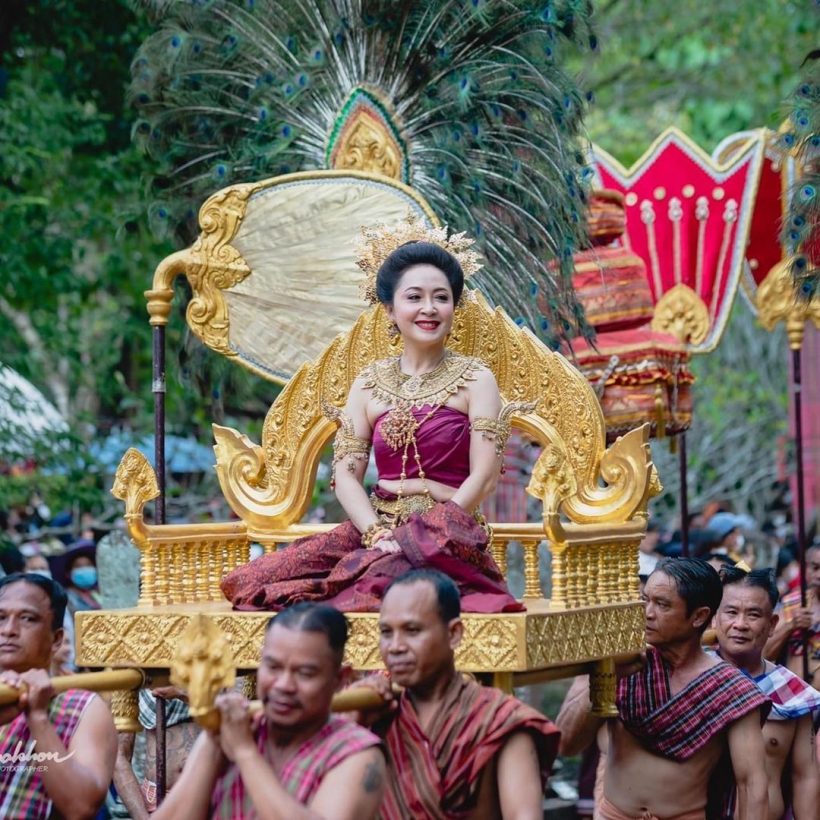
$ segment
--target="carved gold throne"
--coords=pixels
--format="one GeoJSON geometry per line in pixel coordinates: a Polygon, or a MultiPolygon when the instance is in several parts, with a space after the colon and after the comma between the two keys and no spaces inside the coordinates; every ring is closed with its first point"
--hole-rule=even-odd
{"type": "MultiPolygon", "coordinates": [[[[224,523],[153,525],[143,520],[144,505],[159,494],[156,476],[144,456],[130,449],[121,460],[112,493],[125,502],[125,517],[131,537],[141,552],[141,592],[136,609],[83,612],[76,617],[79,665],[168,670],[181,634],[195,614],[205,615],[228,637],[239,669],[255,669],[268,613],[233,612],[218,588],[224,573],[249,560],[249,545],[255,541],[269,551],[330,526],[300,523],[308,508],[321,454],[336,428],[320,411],[323,401],[342,406],[354,377],[369,362],[400,352],[380,306],[361,311],[351,241],[361,225],[401,218],[409,208],[434,223],[432,211],[409,187],[365,173],[320,172],[294,175],[226,189],[207,200],[200,214],[201,235],[193,246],[166,259],[157,269],[152,289],[146,293],[152,325],[163,325],[169,314],[174,276],[185,274],[194,292],[186,314],[191,328],[206,344],[266,377],[286,384],[267,413],[260,445],[235,430],[214,425],[216,469],[225,499],[239,520],[224,523]],[[303,285],[297,274],[308,267],[317,284],[301,290],[302,314],[282,315],[258,307],[303,285]],[[317,275],[332,266],[332,278],[317,275]]],[[[636,429],[606,448],[604,418],[593,390],[576,368],[472,290],[459,306],[448,346],[461,353],[481,358],[493,370],[505,401],[537,402],[535,412],[514,416],[512,424],[543,447],[526,490],[544,506],[540,520],[493,524],[492,554],[506,575],[508,546],[515,541],[523,546],[526,612],[494,615],[465,614],[465,638],[456,657],[461,670],[482,674],[503,688],[591,671],[594,708],[611,715],[614,701],[614,658],[638,653],[644,647],[644,618],[639,596],[637,545],[645,533],[647,502],[660,489],[649,452],[647,427],[636,429]],[[544,598],[538,551],[544,541],[551,555],[551,598],[544,598]]],[[[377,613],[351,613],[347,660],[360,671],[379,668],[377,613]]]]}

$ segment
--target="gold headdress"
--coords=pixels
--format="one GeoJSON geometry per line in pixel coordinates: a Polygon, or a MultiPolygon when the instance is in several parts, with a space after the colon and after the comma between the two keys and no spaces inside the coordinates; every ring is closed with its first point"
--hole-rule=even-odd
{"type": "Polygon", "coordinates": [[[482,268],[477,252],[469,249],[475,240],[466,236],[464,232],[448,235],[448,226],[436,227],[428,227],[422,218],[416,215],[409,214],[406,219],[394,226],[380,225],[362,228],[362,234],[357,243],[357,264],[365,274],[365,278],[360,285],[361,296],[370,304],[377,303],[376,279],[379,268],[391,253],[405,243],[416,241],[425,242],[437,245],[457,259],[462,269],[465,280],[482,268]]]}

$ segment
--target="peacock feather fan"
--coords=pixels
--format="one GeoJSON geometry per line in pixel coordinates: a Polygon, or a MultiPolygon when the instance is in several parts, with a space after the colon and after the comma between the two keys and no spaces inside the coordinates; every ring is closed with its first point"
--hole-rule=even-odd
{"type": "Polygon", "coordinates": [[[804,299],[817,297],[820,284],[820,49],[808,55],[800,83],[789,99],[791,110],[787,128],[780,138],[784,146],[796,156],[800,173],[794,188],[790,193],[790,202],[781,233],[781,241],[792,257],[791,267],[798,296],[804,299]]]}
{"type": "Polygon", "coordinates": [[[131,96],[138,113],[133,136],[156,161],[152,224],[178,231],[208,194],[227,184],[291,172],[331,167],[355,167],[358,149],[351,149],[350,124],[361,110],[389,134],[379,156],[386,172],[419,190],[446,224],[474,235],[486,266],[473,281],[489,298],[548,342],[591,333],[572,289],[573,255],[584,240],[584,157],[578,143],[586,100],[561,64],[563,51],[595,46],[587,25],[591,9],[588,0],[254,0],[143,0],[137,4],[152,15],[158,28],[144,43],[133,61],[131,96]]]}

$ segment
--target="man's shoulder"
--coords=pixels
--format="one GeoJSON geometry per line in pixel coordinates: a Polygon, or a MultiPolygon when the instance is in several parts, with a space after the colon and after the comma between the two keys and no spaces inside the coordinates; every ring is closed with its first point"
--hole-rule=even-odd
{"type": "Polygon", "coordinates": [[[52,716],[59,716],[67,714],[76,714],[80,719],[86,711],[90,703],[99,697],[96,693],[88,690],[80,689],[70,689],[57,694],[52,698],[49,711],[52,716]]]}
{"type": "Polygon", "coordinates": [[[332,714],[328,721],[318,735],[317,740],[320,745],[328,750],[329,757],[337,764],[353,755],[371,748],[381,746],[382,741],[375,733],[353,721],[332,714]]]}

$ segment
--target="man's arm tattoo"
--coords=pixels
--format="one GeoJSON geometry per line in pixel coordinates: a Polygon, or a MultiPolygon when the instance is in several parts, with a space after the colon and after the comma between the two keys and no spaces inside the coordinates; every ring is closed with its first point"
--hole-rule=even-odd
{"type": "Polygon", "coordinates": [[[381,788],[383,777],[379,761],[373,760],[367,765],[362,782],[362,786],[365,792],[369,794],[374,793],[381,788]]]}

